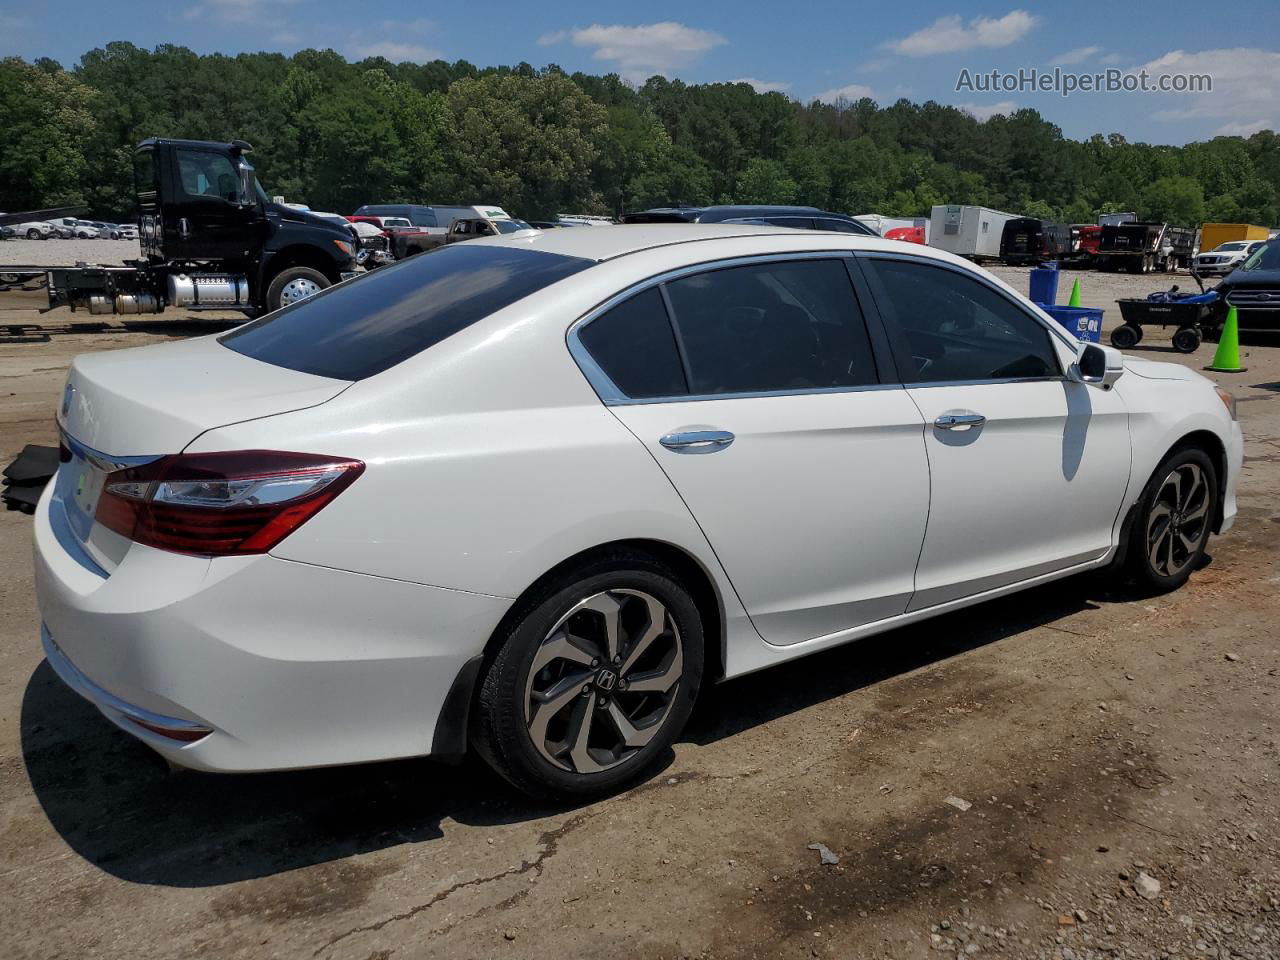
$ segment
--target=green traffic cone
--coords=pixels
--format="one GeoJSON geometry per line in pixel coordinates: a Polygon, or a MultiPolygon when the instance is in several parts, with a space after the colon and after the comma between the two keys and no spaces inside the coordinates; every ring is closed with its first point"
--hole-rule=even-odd
{"type": "Polygon", "coordinates": [[[1081,307],[1080,283],[1079,279],[1075,279],[1070,296],[1068,306],[1073,308],[1077,308],[1081,307]]]}
{"type": "Polygon", "coordinates": [[[1211,371],[1236,373],[1243,372],[1247,369],[1240,365],[1238,323],[1237,310],[1235,306],[1231,306],[1228,311],[1227,318],[1224,324],[1212,364],[1204,368],[1211,371]]]}

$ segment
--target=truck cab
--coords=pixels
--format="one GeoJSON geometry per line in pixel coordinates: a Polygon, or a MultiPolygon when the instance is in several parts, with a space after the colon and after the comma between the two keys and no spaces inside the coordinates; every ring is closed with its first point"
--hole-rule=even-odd
{"type": "MultiPolygon", "coordinates": [[[[269,201],[246,157],[252,148],[242,141],[220,142],[152,138],[142,142],[135,151],[134,172],[143,259],[136,263],[139,292],[154,296],[157,309],[166,304],[194,309],[239,309],[251,313],[272,311],[339,281],[355,270],[356,239],[350,229],[312,214],[269,201]]],[[[128,278],[118,274],[119,287],[129,287],[128,278]]]]}

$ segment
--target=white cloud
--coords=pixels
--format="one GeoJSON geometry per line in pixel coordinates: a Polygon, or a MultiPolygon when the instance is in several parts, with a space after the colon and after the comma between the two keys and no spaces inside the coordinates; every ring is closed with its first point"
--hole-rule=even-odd
{"type": "Polygon", "coordinates": [[[979,48],[996,48],[1008,46],[1022,39],[1038,22],[1038,18],[1022,10],[1014,10],[999,19],[979,17],[970,20],[966,26],[960,14],[940,18],[930,25],[888,45],[892,50],[907,56],[919,57],[979,48]]]}
{"type": "Polygon", "coordinates": [[[1053,66],[1062,66],[1079,64],[1091,58],[1101,52],[1102,48],[1095,45],[1090,45],[1069,50],[1049,60],[1048,65],[1053,66]]]}
{"type": "Polygon", "coordinates": [[[1155,94],[1160,97],[1177,105],[1152,113],[1155,119],[1168,122],[1209,121],[1216,135],[1247,135],[1263,128],[1280,129],[1280,52],[1251,48],[1208,49],[1197,52],[1173,51],[1130,70],[1149,72],[1153,82],[1161,75],[1204,74],[1212,79],[1212,90],[1181,93],[1155,94]]]}
{"type": "Polygon", "coordinates": [[[729,43],[724,37],[712,31],[693,28],[677,22],[665,21],[651,24],[630,26],[595,24],[585,28],[549,33],[537,39],[540,45],[552,45],[568,41],[578,47],[593,48],[592,59],[613,62],[624,79],[640,82],[655,74],[667,74],[673,70],[691,64],[710,49],[729,43]]]}
{"type": "Polygon", "coordinates": [[[830,104],[834,104],[842,100],[852,103],[864,98],[874,98],[874,93],[871,87],[865,85],[853,83],[845,86],[828,90],[816,95],[813,99],[830,104]]]}
{"type": "Polygon", "coordinates": [[[1104,65],[1113,65],[1121,62],[1125,59],[1120,53],[1109,53],[1102,56],[1098,59],[1098,63],[1104,65]]]}
{"type": "MultiPolygon", "coordinates": [[[[201,0],[183,13],[184,19],[191,21],[206,21],[211,25],[221,22],[238,23],[251,23],[280,18],[279,7],[293,4],[298,0],[201,0]]],[[[284,26],[278,22],[275,26],[284,26]]]]}
{"type": "Polygon", "coordinates": [[[1272,124],[1265,120],[1257,120],[1250,122],[1229,122],[1212,131],[1214,136],[1238,136],[1247,137],[1264,129],[1268,129],[1272,124]]]}
{"type": "Polygon", "coordinates": [[[987,105],[968,103],[954,104],[956,108],[968,113],[980,122],[984,122],[997,115],[1008,115],[1018,110],[1018,105],[1013,101],[1006,100],[987,105]]]}
{"type": "Polygon", "coordinates": [[[387,40],[358,44],[351,48],[352,55],[357,59],[372,57],[383,57],[395,64],[406,61],[421,63],[442,58],[442,53],[437,49],[421,44],[409,43],[387,40]]]}
{"type": "Polygon", "coordinates": [[[744,77],[730,81],[733,83],[746,83],[753,87],[757,93],[778,92],[784,92],[790,89],[791,84],[786,82],[768,82],[749,77],[744,77]]]}

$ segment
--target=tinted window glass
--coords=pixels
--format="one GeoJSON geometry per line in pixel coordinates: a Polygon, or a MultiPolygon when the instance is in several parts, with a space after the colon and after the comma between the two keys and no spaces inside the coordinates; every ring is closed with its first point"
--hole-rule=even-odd
{"type": "Polygon", "coordinates": [[[238,178],[235,168],[227,155],[182,149],[176,151],[180,182],[185,193],[192,196],[210,196],[234,202],[237,198],[238,178]]]}
{"type": "Polygon", "coordinates": [[[579,338],[593,358],[625,396],[638,399],[685,395],[687,388],[674,337],[660,291],[654,286],[616,306],[583,328],[579,338]]]}
{"type": "Polygon", "coordinates": [[[840,260],[795,260],[723,269],[682,278],[667,285],[689,367],[691,393],[712,394],[817,389],[876,383],[876,373],[868,337],[845,266],[840,260]]]}
{"type": "Polygon", "coordinates": [[[769,224],[793,229],[800,229],[809,230],[814,229],[814,222],[811,218],[803,217],[769,217],[760,219],[769,224]]]}
{"type": "Polygon", "coordinates": [[[948,269],[898,260],[868,259],[876,283],[876,302],[891,329],[901,335],[894,338],[901,354],[899,365],[904,379],[913,382],[937,382],[1056,376],[1061,374],[1046,327],[1003,296],[977,280],[948,269]]]}
{"type": "Polygon", "coordinates": [[[134,159],[135,187],[138,192],[153,193],[157,190],[155,157],[154,150],[146,149],[135,152],[134,159]]]}
{"type": "Polygon", "coordinates": [[[221,342],[237,352],[279,366],[341,380],[359,380],[387,369],[522,298],[592,265],[592,261],[516,248],[459,244],[385,267],[252,322],[221,337],[221,342]]]}
{"type": "Polygon", "coordinates": [[[857,226],[852,222],[831,218],[815,218],[816,229],[858,234],[865,234],[865,231],[857,226]]]}

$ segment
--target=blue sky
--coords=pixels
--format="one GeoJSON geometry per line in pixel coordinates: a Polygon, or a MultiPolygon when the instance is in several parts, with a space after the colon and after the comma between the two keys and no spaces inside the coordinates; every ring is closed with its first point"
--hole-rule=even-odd
{"type": "Polygon", "coordinates": [[[0,0],[0,55],[49,56],[71,66],[84,51],[118,38],[148,47],[167,41],[207,53],[332,47],[352,59],[377,53],[395,60],[466,59],[478,65],[555,62],[569,71],[616,72],[638,81],[655,72],[693,82],[745,80],[799,99],[872,96],[884,105],[900,97],[961,105],[980,117],[1032,106],[1074,138],[1118,131],[1130,139],[1169,144],[1280,126],[1280,3],[1266,2],[1140,4],[1078,0],[1039,7],[1015,2],[968,6],[952,2],[878,3],[837,0],[755,3],[745,0],[705,0],[701,2],[471,3],[354,2],[350,0],[174,0],[169,4],[123,0],[45,0],[36,4],[0,0]],[[1214,79],[1211,93],[1076,93],[1066,99],[1054,92],[955,90],[962,69],[973,75],[1054,66],[1084,74],[1106,69],[1207,74],[1214,79]]]}

